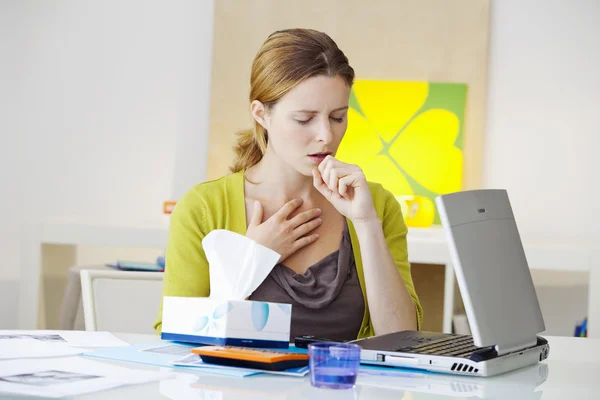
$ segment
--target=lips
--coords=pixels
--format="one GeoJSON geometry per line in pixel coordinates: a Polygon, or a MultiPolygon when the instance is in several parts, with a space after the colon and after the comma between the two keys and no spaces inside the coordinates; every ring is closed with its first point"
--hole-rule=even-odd
{"type": "Polygon", "coordinates": [[[331,154],[332,153],[326,152],[322,152],[324,153],[314,153],[309,155],[312,161],[318,164],[324,160],[327,156],[331,154]]]}

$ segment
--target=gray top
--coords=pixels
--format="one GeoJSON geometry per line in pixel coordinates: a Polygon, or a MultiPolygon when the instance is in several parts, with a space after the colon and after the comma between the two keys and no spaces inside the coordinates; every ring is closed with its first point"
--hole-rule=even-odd
{"type": "Polygon", "coordinates": [[[340,249],[330,254],[308,268],[304,274],[298,274],[281,263],[276,265],[265,280],[248,299],[253,300],[292,304],[291,340],[298,336],[309,335],[335,340],[353,340],[357,338],[362,322],[365,308],[364,299],[358,278],[349,232],[346,224],[343,232],[340,249]]]}

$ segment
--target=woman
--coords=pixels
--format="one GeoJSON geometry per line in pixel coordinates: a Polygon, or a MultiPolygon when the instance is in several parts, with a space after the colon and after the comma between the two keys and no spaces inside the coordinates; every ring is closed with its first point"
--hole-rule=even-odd
{"type": "MultiPolygon", "coordinates": [[[[346,57],[329,36],[313,30],[293,29],[272,33],[254,59],[251,75],[250,107],[255,123],[254,129],[240,133],[231,175],[197,185],[179,200],[172,215],[167,249],[163,296],[208,296],[210,291],[207,260],[201,246],[202,238],[213,229],[227,229],[244,235],[281,254],[280,261],[249,299],[292,304],[291,338],[302,335],[312,335],[337,340],[348,340],[398,331],[419,329],[422,312],[413,284],[407,257],[406,229],[398,201],[379,184],[368,183],[359,167],[335,160],[335,154],[347,128],[347,114],[354,73],[346,57]]],[[[160,316],[154,327],[161,331],[160,316]]]]}

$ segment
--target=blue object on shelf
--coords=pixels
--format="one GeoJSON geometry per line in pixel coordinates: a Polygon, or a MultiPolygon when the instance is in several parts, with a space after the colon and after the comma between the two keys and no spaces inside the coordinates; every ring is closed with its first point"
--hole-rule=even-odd
{"type": "Polygon", "coordinates": [[[588,317],[584,318],[581,324],[577,324],[575,328],[575,331],[574,336],[577,337],[587,337],[587,318],[588,317]]]}
{"type": "Polygon", "coordinates": [[[137,261],[120,260],[115,264],[106,264],[106,266],[116,269],[126,271],[140,271],[163,272],[165,267],[155,263],[137,261]]]}

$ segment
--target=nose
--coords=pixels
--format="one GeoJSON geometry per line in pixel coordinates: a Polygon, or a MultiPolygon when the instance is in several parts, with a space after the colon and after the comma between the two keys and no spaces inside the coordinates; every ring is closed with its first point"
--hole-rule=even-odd
{"type": "Polygon", "coordinates": [[[333,139],[333,133],[331,125],[332,124],[328,121],[319,125],[318,131],[316,137],[316,141],[326,144],[329,144],[333,139]]]}

